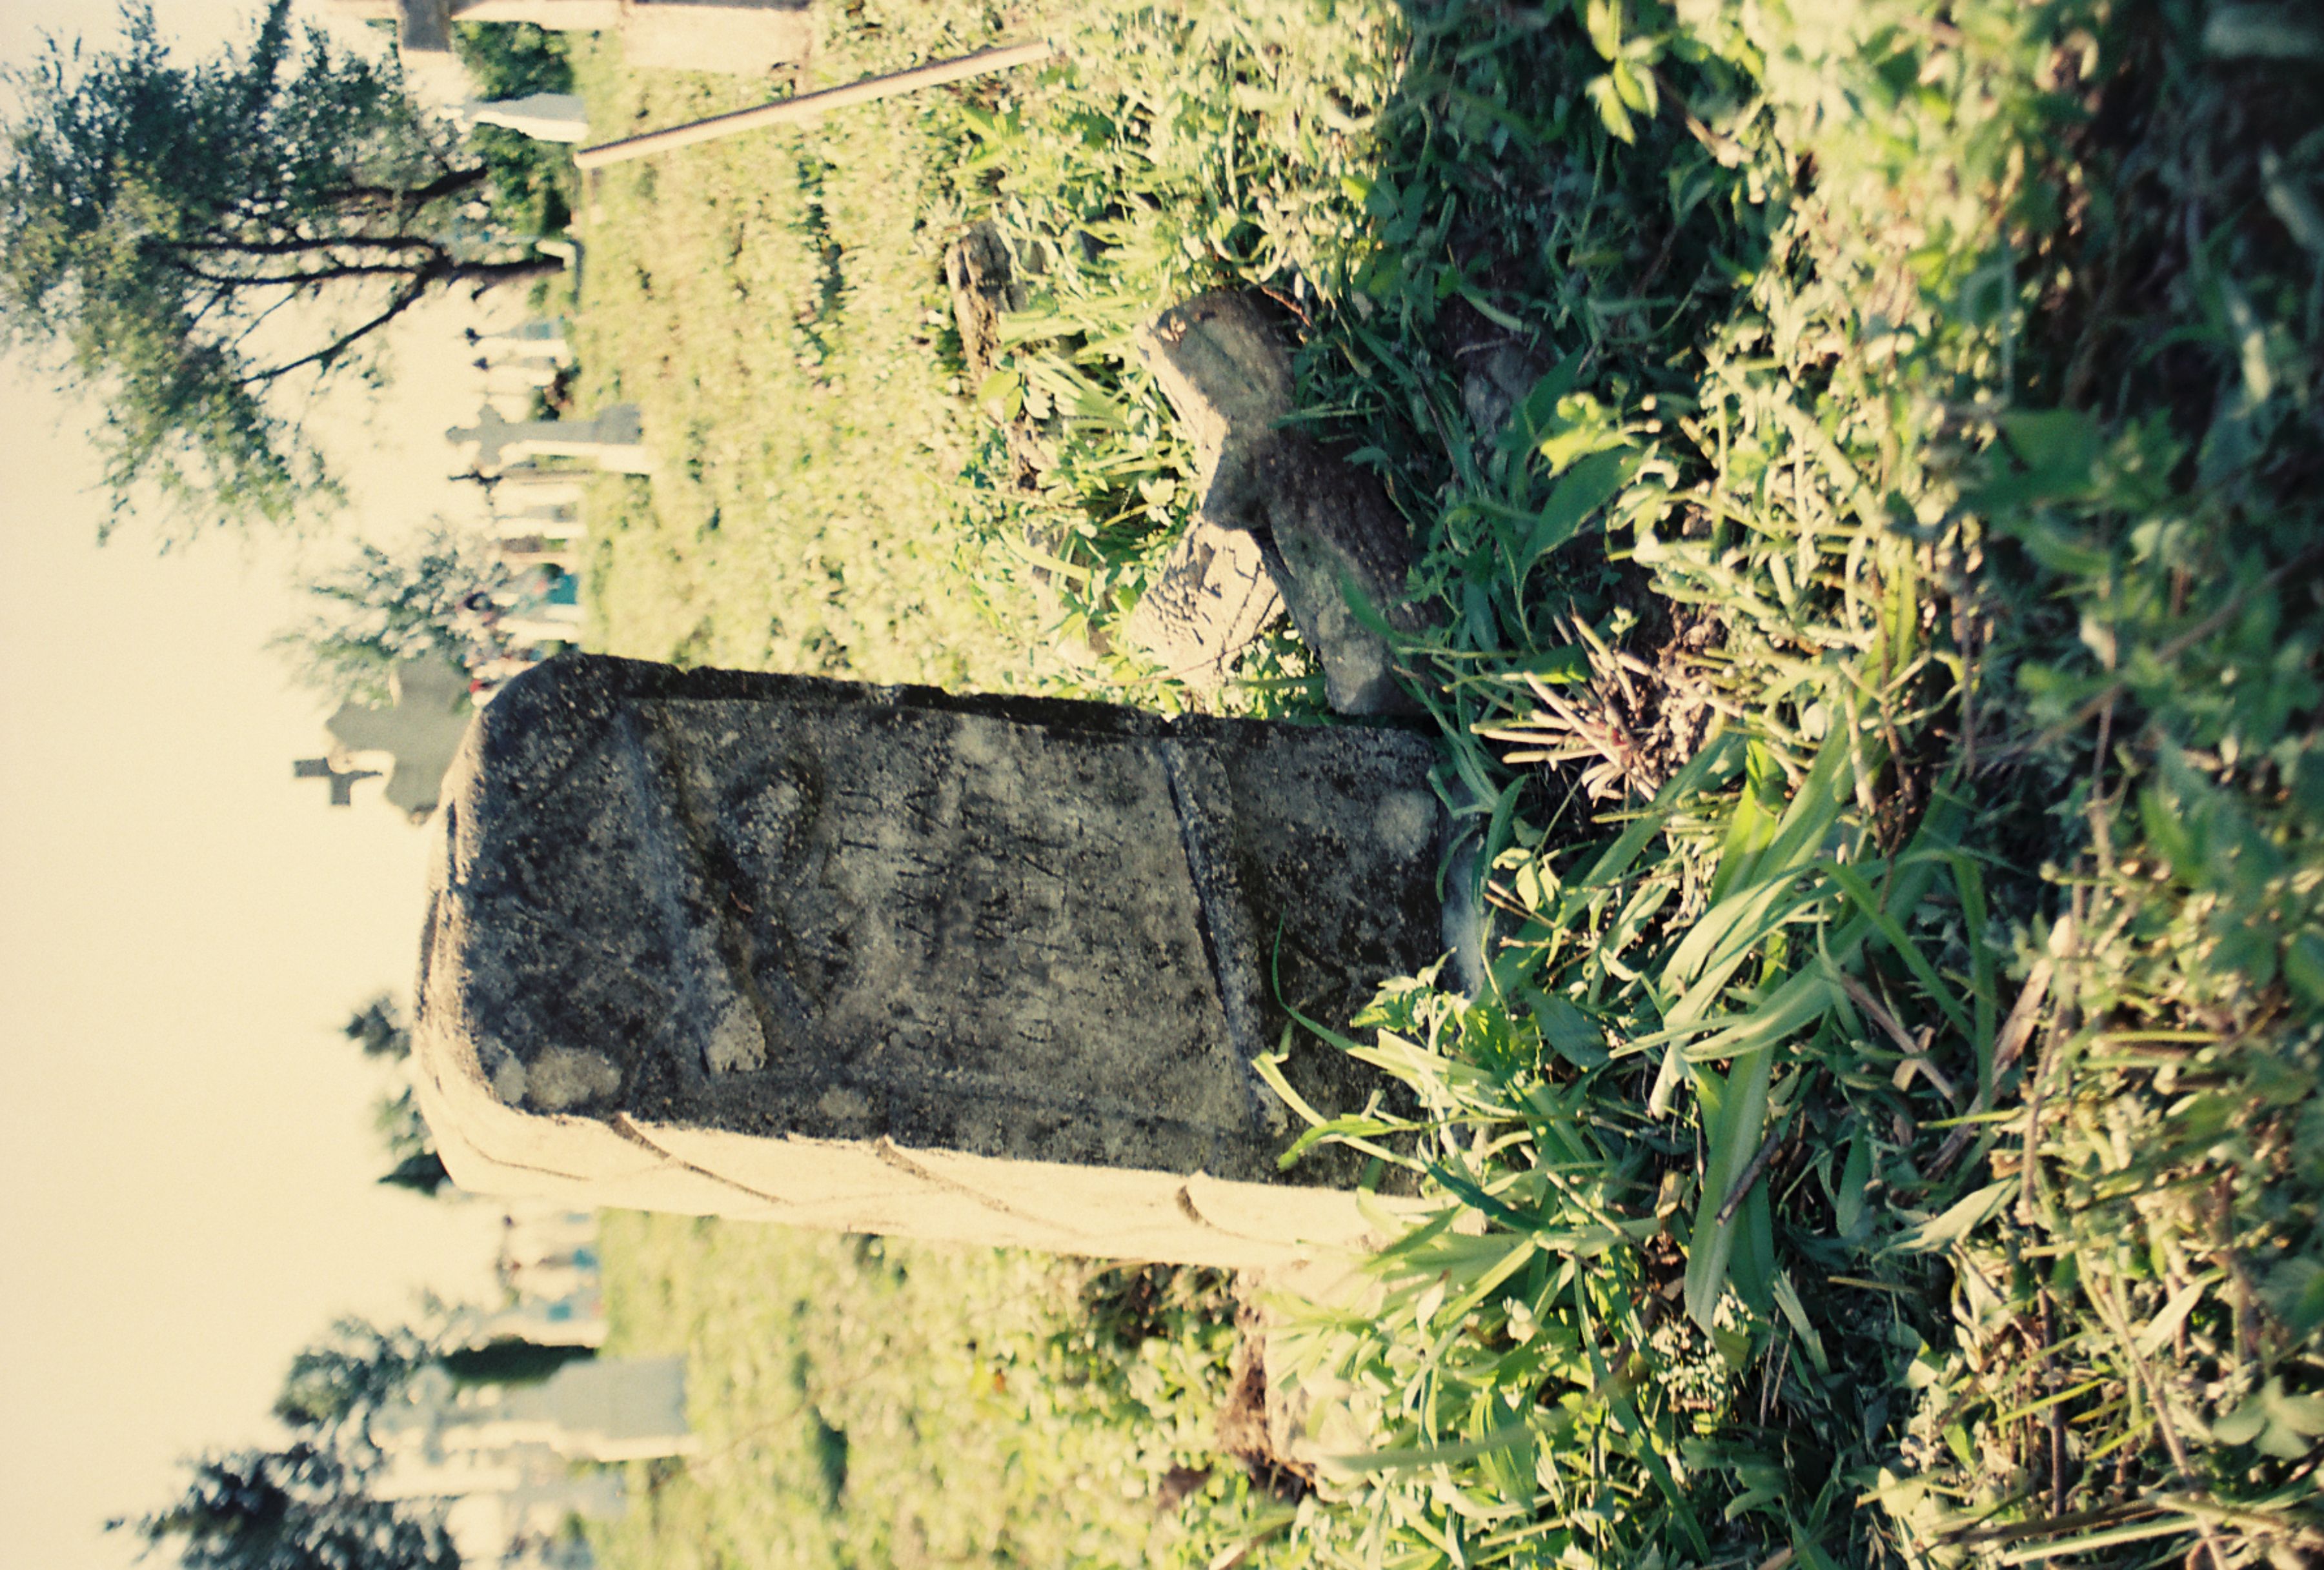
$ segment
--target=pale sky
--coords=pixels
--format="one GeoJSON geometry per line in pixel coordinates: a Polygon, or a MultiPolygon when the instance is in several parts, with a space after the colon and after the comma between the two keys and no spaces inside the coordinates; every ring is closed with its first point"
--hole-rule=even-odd
{"type": "MultiPolygon", "coordinates": [[[[484,1202],[440,1205],[374,1182],[385,1163],[368,1119],[382,1077],[337,1032],[355,1005],[383,988],[409,997],[429,838],[359,785],[352,808],[328,809],[322,782],[292,780],[291,760],[321,753],[323,707],[262,644],[297,614],[287,542],[221,534],[161,556],[153,530],[132,523],[101,550],[89,418],[20,364],[0,359],[0,1046],[12,1082],[0,1104],[0,1570],[126,1565],[133,1541],[99,1531],[105,1517],[160,1507],[172,1493],[180,1456],[273,1436],[266,1411],[289,1356],[342,1312],[406,1319],[423,1283],[457,1298],[483,1296],[498,1214],[484,1202]]],[[[400,392],[374,411],[353,402],[334,410],[357,498],[349,527],[391,540],[443,504],[444,426],[474,416],[455,321],[421,321],[399,342],[400,392]]],[[[22,0],[0,8],[0,62],[23,63],[40,31],[110,35],[111,0],[22,0]]],[[[208,52],[249,9],[212,0],[161,0],[161,24],[192,52],[208,52]]]]}

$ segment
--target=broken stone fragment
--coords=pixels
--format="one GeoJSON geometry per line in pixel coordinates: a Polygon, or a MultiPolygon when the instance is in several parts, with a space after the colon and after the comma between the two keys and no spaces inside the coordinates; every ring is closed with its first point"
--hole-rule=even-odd
{"type": "MultiPolygon", "coordinates": [[[[1168,309],[1136,334],[1137,347],[1172,405],[1195,453],[1202,498],[1196,528],[1247,535],[1299,630],[1324,669],[1328,703],[1337,712],[1357,715],[1413,713],[1418,706],[1396,681],[1388,643],[1351,610],[1351,596],[1369,603],[1391,627],[1417,632],[1426,620],[1406,598],[1413,556],[1407,526],[1373,476],[1282,422],[1292,411],[1293,384],[1287,356],[1262,313],[1242,294],[1210,293],[1168,309]]],[[[1185,650],[1199,635],[1204,658],[1222,669],[1257,633],[1220,614],[1200,623],[1176,613],[1183,595],[1143,625],[1133,619],[1130,631],[1167,664],[1189,663],[1185,650]]],[[[1219,548],[1191,532],[1184,552],[1217,561],[1219,548]]],[[[1175,553],[1163,577],[1166,586],[1181,560],[1175,553]]]]}
{"type": "Polygon", "coordinates": [[[1173,548],[1161,570],[1121,626],[1121,636],[1152,658],[1167,673],[1202,693],[1213,694],[1224,687],[1231,660],[1282,616],[1285,605],[1258,538],[1247,531],[1227,530],[1197,516],[1173,548]]]}
{"type": "MultiPolygon", "coordinates": [[[[1000,337],[1000,319],[1025,308],[1026,292],[998,226],[987,219],[972,226],[946,253],[945,266],[955,324],[961,339],[967,391],[973,399],[997,367],[1003,351],[1000,337]]],[[[1023,449],[1028,436],[1020,419],[1003,421],[1020,485],[1032,478],[1031,454],[1023,449]]]]}

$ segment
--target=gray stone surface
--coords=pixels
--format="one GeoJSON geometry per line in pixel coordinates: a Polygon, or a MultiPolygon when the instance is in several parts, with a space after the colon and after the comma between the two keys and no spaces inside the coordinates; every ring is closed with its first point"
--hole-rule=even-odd
{"type": "MultiPolygon", "coordinates": [[[[1282,1038],[1291,1008],[1342,1025],[1382,979],[1432,963],[1440,949],[1434,878],[1444,826],[1428,782],[1434,744],[1413,730],[1163,717],[1103,706],[708,671],[568,655],[512,680],[479,716],[450,774],[422,957],[415,1061],[420,1097],[453,1178],[468,1188],[1123,1256],[1262,1264],[1363,1234],[1352,1151],[1277,1171],[1296,1124],[1250,1067],[1282,1038]]],[[[1284,1073],[1320,1111],[1354,1111],[1384,1087],[1367,1067],[1295,1030],[1284,1073]]]]}
{"type": "MultiPolygon", "coordinates": [[[[1407,526],[1373,476],[1280,422],[1291,412],[1293,388],[1287,356],[1260,310],[1244,295],[1212,292],[1170,309],[1137,333],[1136,346],[1166,392],[1197,454],[1202,522],[1215,530],[1249,534],[1299,630],[1324,669],[1328,703],[1343,715],[1416,713],[1418,707],[1396,681],[1388,642],[1351,610],[1351,594],[1368,601],[1391,626],[1416,631],[1424,619],[1406,601],[1407,577],[1414,559],[1407,526]]],[[[1165,661],[1180,657],[1174,649],[1156,651],[1165,661]]]]}
{"type": "Polygon", "coordinates": [[[1223,687],[1232,660],[1284,614],[1284,604],[1259,540],[1248,531],[1225,530],[1199,516],[1174,546],[1162,568],[1123,623],[1123,635],[1170,674],[1199,691],[1215,692],[1223,687]]]}

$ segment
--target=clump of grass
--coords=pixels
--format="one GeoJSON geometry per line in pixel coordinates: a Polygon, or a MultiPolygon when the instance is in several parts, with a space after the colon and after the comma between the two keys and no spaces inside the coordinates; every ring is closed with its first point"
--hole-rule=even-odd
{"type": "Polygon", "coordinates": [[[2319,1542],[2316,677],[2312,340],[2319,252],[2301,236],[2313,174],[2313,104],[2283,96],[2282,14],[2200,6],[1879,7],[1811,29],[1761,13],[1580,7],[1535,31],[1499,13],[1450,9],[1406,80],[1435,84],[1382,155],[1459,257],[1464,226],[1551,236],[1537,253],[1479,252],[1507,280],[1559,259],[1554,223],[1529,230],[1481,124],[1557,125],[1592,190],[1612,196],[1561,288],[1522,285],[1488,301],[1560,359],[1481,457],[1408,248],[1387,300],[1413,339],[1337,322],[1316,341],[1379,374],[1350,398],[1434,544],[1430,582],[1457,614],[1436,646],[1413,651],[1457,673],[1438,701],[1491,870],[1498,951],[1484,997],[1405,986],[1361,1049],[1412,1084],[1432,1110],[1438,1189],[1483,1233],[1416,1233],[1383,1260],[1387,1325],[1320,1325],[1311,1356],[1356,1392],[1384,1445],[1349,1472],[1343,1504],[1302,1528],[1345,1562],[2299,1561],[2319,1542]],[[1689,614],[1717,634],[1661,670],[1665,697],[1722,717],[1728,734],[1640,802],[1637,737],[1609,711],[1608,645],[1630,649],[1639,677],[1689,614]],[[1555,828],[1588,811],[1575,753],[1638,801],[1601,839],[1555,828]],[[1549,771],[1509,771],[1510,752],[1559,754],[1549,771]]]}

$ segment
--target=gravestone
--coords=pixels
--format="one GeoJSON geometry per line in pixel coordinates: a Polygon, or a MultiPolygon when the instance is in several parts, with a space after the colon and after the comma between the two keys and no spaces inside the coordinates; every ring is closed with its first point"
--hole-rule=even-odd
{"type": "Polygon", "coordinates": [[[469,98],[453,106],[452,117],[465,130],[481,124],[513,130],[531,139],[576,144],[589,139],[586,104],[576,94],[539,92],[517,97],[489,100],[469,98]]]}
{"type": "Polygon", "coordinates": [[[587,536],[587,527],[569,506],[543,506],[514,512],[495,513],[486,530],[493,538],[503,541],[544,536],[576,540],[587,536]]]}
{"type": "Polygon", "coordinates": [[[1425,630],[1432,614],[1408,600],[1407,578],[1415,559],[1408,527],[1375,476],[1324,444],[1282,423],[1293,410],[1289,358],[1257,306],[1245,295],[1213,291],[1170,308],[1133,335],[1138,353],[1168,399],[1198,459],[1199,514],[1125,630],[1168,669],[1205,660],[1219,669],[1273,616],[1278,602],[1260,589],[1269,583],[1323,669],[1331,708],[1351,715],[1416,714],[1421,707],[1397,681],[1391,643],[1355,612],[1353,601],[1368,603],[1387,623],[1407,634],[1425,630]]]}
{"type": "Polygon", "coordinates": [[[1357,1153],[1333,1148],[1284,1173],[1277,1159],[1301,1127],[1252,1066],[1281,1045],[1286,1083],[1324,1115],[1360,1111],[1387,1088],[1370,1067],[1291,1027],[1293,1013],[1342,1026],[1383,979],[1426,966],[1443,947],[1435,878],[1446,827],[1430,784],[1435,745],[1413,728],[1165,717],[1108,706],[664,667],[571,655],[513,679],[475,721],[449,775],[423,943],[413,1065],[420,1098],[453,1179],[472,1190],[1123,1257],[1256,1266],[1365,1235],[1357,1153]]]}
{"type": "Polygon", "coordinates": [[[640,417],[634,405],[614,405],[588,419],[542,420],[510,420],[489,405],[480,411],[475,426],[447,429],[445,438],[455,446],[474,446],[473,466],[478,473],[490,475],[527,459],[545,457],[583,459],[606,470],[641,475],[654,472],[653,456],[642,443],[640,417]]]}
{"type": "Polygon", "coordinates": [[[352,787],[360,780],[381,777],[380,771],[338,768],[327,757],[295,760],[293,765],[294,779],[319,779],[328,780],[328,804],[335,808],[352,806],[352,787]]]}
{"type": "Polygon", "coordinates": [[[438,806],[439,785],[466,730],[471,712],[467,675],[445,660],[429,658],[409,660],[398,666],[390,679],[392,704],[385,708],[348,701],[324,723],[336,745],[328,765],[337,768],[342,759],[358,768],[368,764],[390,776],[382,798],[416,821],[425,818],[438,806]]]}
{"type": "Polygon", "coordinates": [[[371,1413],[365,1434],[384,1456],[410,1454],[437,1456],[541,1445],[571,1460],[617,1462],[682,1455],[699,1447],[686,1417],[683,1357],[587,1358],[564,1362],[548,1379],[532,1383],[458,1385],[439,1362],[428,1364],[371,1413]]]}
{"type": "Polygon", "coordinates": [[[467,328],[466,340],[478,349],[487,362],[550,360],[561,365],[571,365],[575,356],[562,319],[534,319],[502,332],[484,334],[467,328]]]}
{"type": "Polygon", "coordinates": [[[1223,687],[1229,665],[1285,612],[1277,577],[1258,535],[1238,520],[1215,518],[1208,500],[1223,469],[1233,485],[1251,445],[1267,441],[1295,408],[1291,362],[1254,310],[1228,309],[1201,318],[1204,330],[1169,337],[1168,329],[1213,297],[1202,297],[1141,327],[1132,340],[1170,401],[1196,457],[1195,487],[1204,503],[1124,624],[1124,634],[1171,673],[1201,691],[1223,687]]]}

